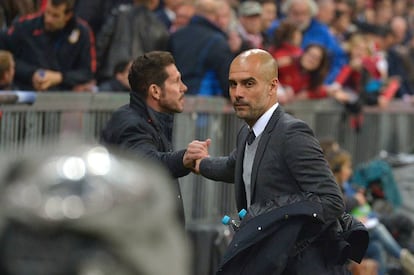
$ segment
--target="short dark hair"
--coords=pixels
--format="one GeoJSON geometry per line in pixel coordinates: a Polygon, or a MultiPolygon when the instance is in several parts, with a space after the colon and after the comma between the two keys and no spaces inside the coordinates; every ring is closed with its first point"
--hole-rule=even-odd
{"type": "Polygon", "coordinates": [[[148,89],[150,85],[155,84],[163,88],[165,80],[168,78],[168,74],[165,69],[168,65],[175,64],[175,60],[170,52],[162,51],[152,51],[136,58],[133,62],[128,75],[128,78],[132,93],[133,91],[141,95],[141,97],[146,98],[148,89]]]}
{"type": "Polygon", "coordinates": [[[129,60],[122,60],[124,61],[120,61],[116,63],[114,67],[113,73],[114,77],[117,73],[122,73],[127,69],[130,62],[129,60]]]}
{"type": "Polygon", "coordinates": [[[52,5],[55,6],[66,5],[65,12],[66,13],[72,12],[74,9],[75,4],[75,0],[50,0],[52,5]]]}

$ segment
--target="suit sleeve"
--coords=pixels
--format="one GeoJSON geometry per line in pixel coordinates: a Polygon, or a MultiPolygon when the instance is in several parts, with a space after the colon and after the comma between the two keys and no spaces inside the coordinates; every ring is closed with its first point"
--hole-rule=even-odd
{"type": "Polygon", "coordinates": [[[336,219],[345,211],[344,202],[341,191],[324,157],[319,143],[313,134],[312,130],[303,122],[295,122],[288,126],[286,132],[286,140],[283,147],[283,155],[290,171],[297,183],[301,191],[313,193],[317,195],[321,200],[325,221],[336,219]]]}
{"type": "Polygon", "coordinates": [[[229,156],[225,157],[213,157],[207,158],[202,160],[200,164],[200,174],[209,179],[216,181],[220,181],[230,183],[234,183],[234,175],[236,159],[236,148],[229,156]]]}

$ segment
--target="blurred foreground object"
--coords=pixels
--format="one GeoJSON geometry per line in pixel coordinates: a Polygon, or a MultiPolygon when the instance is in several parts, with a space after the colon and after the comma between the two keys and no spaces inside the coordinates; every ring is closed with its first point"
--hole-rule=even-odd
{"type": "Polygon", "coordinates": [[[36,94],[35,92],[27,91],[0,91],[0,104],[33,104],[36,100],[36,94]]]}
{"type": "Polygon", "coordinates": [[[160,168],[128,157],[109,153],[104,147],[79,144],[73,146],[67,141],[63,145],[39,149],[1,166],[0,189],[0,274],[7,275],[20,274],[41,275],[96,275],[128,275],[132,274],[155,275],[169,274],[184,275],[189,274],[188,248],[183,232],[176,219],[173,195],[169,187],[169,178],[166,172],[160,168]]]}

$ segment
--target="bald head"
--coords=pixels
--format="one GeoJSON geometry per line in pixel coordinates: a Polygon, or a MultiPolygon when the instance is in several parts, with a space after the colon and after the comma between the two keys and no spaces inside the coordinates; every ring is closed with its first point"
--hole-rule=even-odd
{"type": "Polygon", "coordinates": [[[259,118],[277,102],[277,89],[278,85],[277,72],[277,66],[276,62],[268,52],[260,49],[251,49],[240,54],[234,59],[230,66],[229,76],[230,96],[232,102],[237,116],[245,120],[248,125],[253,126],[259,118]]]}
{"type": "Polygon", "coordinates": [[[260,49],[252,49],[243,52],[236,57],[233,61],[231,65],[236,64],[244,66],[253,66],[263,75],[266,80],[270,80],[278,77],[278,71],[277,64],[275,60],[270,53],[264,50],[260,49]]]}

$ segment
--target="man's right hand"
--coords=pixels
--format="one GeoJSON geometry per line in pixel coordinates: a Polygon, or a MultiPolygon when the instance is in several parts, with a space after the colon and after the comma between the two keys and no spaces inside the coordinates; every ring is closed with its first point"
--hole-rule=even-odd
{"type": "Polygon", "coordinates": [[[196,161],[204,158],[209,157],[208,148],[212,140],[208,139],[204,141],[195,140],[191,142],[188,146],[183,158],[183,163],[186,168],[191,168],[194,172],[198,173],[198,171],[193,170],[195,169],[197,165],[196,161]]]}

